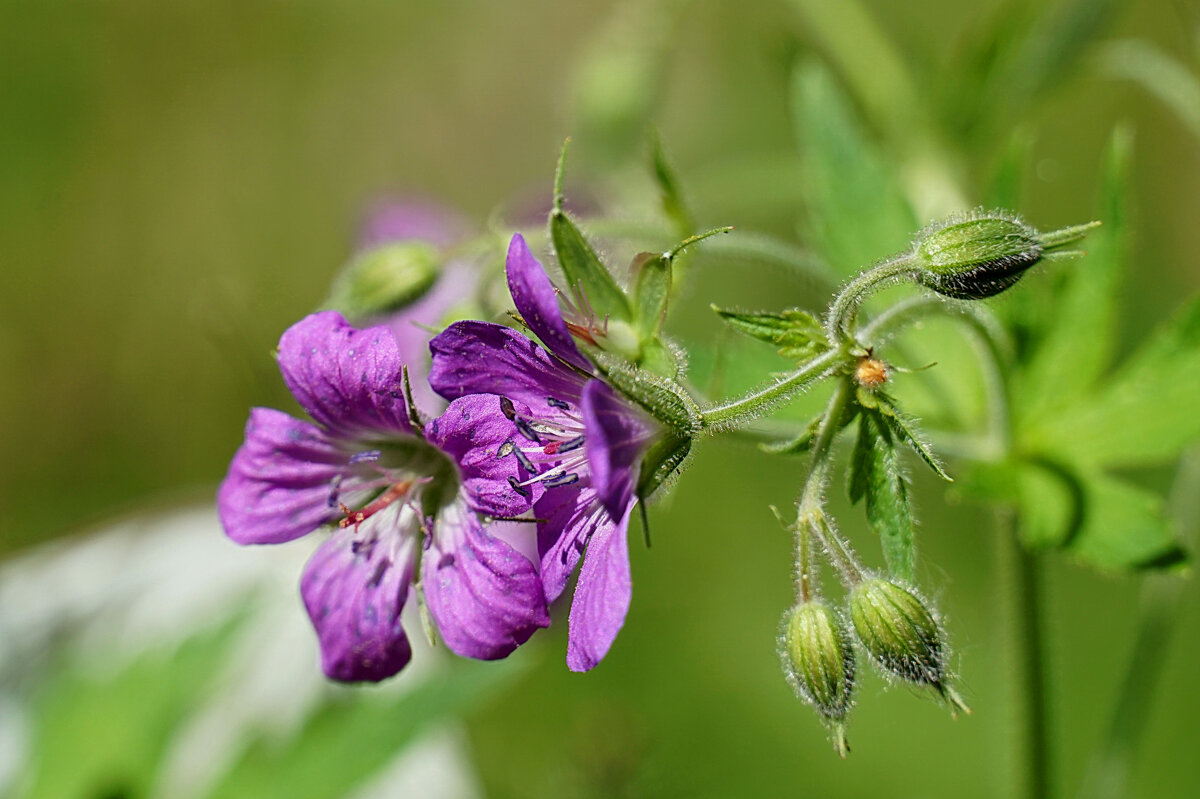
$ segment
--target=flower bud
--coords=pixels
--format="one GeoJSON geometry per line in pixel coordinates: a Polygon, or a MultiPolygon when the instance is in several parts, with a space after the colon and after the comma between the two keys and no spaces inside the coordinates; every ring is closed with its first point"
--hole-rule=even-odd
{"type": "Polygon", "coordinates": [[[1038,232],[1018,219],[1001,213],[974,213],[965,218],[952,218],[928,228],[920,234],[914,247],[914,255],[918,266],[917,279],[924,286],[944,295],[959,299],[980,299],[992,296],[1014,285],[1024,272],[1041,258],[1043,249],[1038,237],[1038,232]]]}
{"type": "Polygon", "coordinates": [[[940,689],[944,682],[946,653],[941,628],[933,614],[916,595],[895,583],[881,578],[871,578],[855,586],[850,595],[850,617],[856,634],[864,649],[881,668],[907,681],[929,685],[940,689]]]}
{"type": "Polygon", "coordinates": [[[919,234],[913,247],[912,257],[917,266],[916,279],[922,285],[944,295],[958,299],[983,299],[999,293],[1015,284],[1024,272],[1044,257],[1071,257],[1083,255],[1079,250],[1061,250],[1064,246],[1081,240],[1099,221],[1042,234],[1007,212],[978,210],[964,216],[954,217],[931,225],[919,234]]]}
{"type": "Polygon", "coordinates": [[[779,654],[786,677],[801,698],[814,708],[819,715],[835,725],[835,744],[844,757],[846,746],[842,723],[853,703],[852,697],[855,677],[855,661],[850,639],[840,616],[823,601],[815,600],[796,605],[783,616],[779,640],[779,654]]]}
{"type": "Polygon", "coordinates": [[[386,244],[364,251],[351,261],[334,282],[327,307],[337,310],[350,319],[361,319],[394,311],[407,306],[424,296],[439,276],[440,258],[437,248],[425,241],[404,240],[386,244]]]}

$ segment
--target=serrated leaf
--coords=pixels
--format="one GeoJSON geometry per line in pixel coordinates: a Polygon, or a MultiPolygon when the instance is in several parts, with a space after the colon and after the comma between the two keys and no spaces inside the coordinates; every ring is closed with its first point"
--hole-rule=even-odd
{"type": "Polygon", "coordinates": [[[815,62],[804,62],[793,72],[791,90],[794,123],[805,168],[804,188],[807,202],[809,239],[815,242],[832,267],[839,275],[850,275],[888,253],[903,249],[918,226],[915,216],[875,147],[869,141],[839,86],[825,67],[815,62]]]}
{"type": "Polygon", "coordinates": [[[1068,551],[1081,560],[1104,570],[1153,569],[1177,568],[1186,564],[1188,558],[1171,523],[1164,517],[1161,498],[1154,493],[1120,480],[1101,474],[1084,476],[1082,483],[1086,505],[1085,516],[1080,530],[1068,547],[1068,551]]]}
{"type": "Polygon", "coordinates": [[[581,231],[564,211],[557,209],[550,216],[550,230],[557,257],[573,297],[585,307],[590,307],[598,316],[627,321],[632,321],[632,310],[628,300],[581,231]]]}
{"type": "Polygon", "coordinates": [[[791,309],[780,312],[740,312],[713,307],[717,314],[735,329],[754,338],[775,345],[782,356],[796,360],[808,360],[829,348],[822,325],[811,313],[797,309],[791,309]]]}
{"type": "Polygon", "coordinates": [[[512,659],[503,662],[484,664],[461,662],[442,664],[441,671],[414,690],[397,697],[366,690],[345,702],[329,705],[313,716],[290,744],[282,749],[263,742],[250,748],[210,794],[209,799],[318,799],[346,795],[366,781],[423,731],[457,713],[468,710],[513,679],[522,668],[512,659]]]}
{"type": "Polygon", "coordinates": [[[915,575],[915,550],[913,522],[907,494],[907,482],[902,473],[895,442],[881,414],[877,410],[864,409],[859,418],[858,438],[852,457],[849,485],[851,501],[856,503],[865,497],[868,521],[880,540],[886,564],[892,576],[911,583],[915,575]]]}
{"type": "Polygon", "coordinates": [[[1058,453],[1069,460],[1114,465],[1136,465],[1163,462],[1177,455],[1190,443],[1200,438],[1200,414],[1197,410],[1197,399],[1200,395],[1200,299],[1198,295],[1163,326],[1123,365],[1112,379],[1084,401],[1058,416],[1039,425],[1030,435],[1029,446],[1058,453]]]}
{"type": "Polygon", "coordinates": [[[1088,237],[1088,257],[1062,265],[1062,280],[1053,295],[1053,312],[1045,315],[1039,342],[1022,374],[1013,396],[1020,418],[1029,420],[1068,406],[1091,390],[1096,379],[1109,366],[1116,343],[1117,327],[1117,304],[1128,244],[1126,200],[1128,193],[1128,166],[1132,140],[1127,130],[1117,129],[1110,138],[1101,189],[1100,213],[1104,225],[1088,237]]]}
{"type": "Polygon", "coordinates": [[[643,253],[634,258],[632,269],[635,291],[636,324],[643,340],[656,336],[664,322],[672,281],[671,260],[661,254],[643,253]]]}

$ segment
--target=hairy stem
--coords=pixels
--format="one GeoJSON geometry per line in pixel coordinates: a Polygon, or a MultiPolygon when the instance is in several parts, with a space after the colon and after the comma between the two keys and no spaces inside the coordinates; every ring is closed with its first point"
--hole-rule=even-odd
{"type": "Polygon", "coordinates": [[[705,409],[701,413],[701,423],[704,428],[730,426],[754,418],[767,408],[801,392],[811,384],[835,371],[849,357],[841,350],[829,350],[803,364],[793,373],[762,390],[745,397],[705,409]]]}
{"type": "Polygon", "coordinates": [[[825,330],[827,338],[833,343],[846,339],[852,338],[853,325],[858,308],[868,295],[896,279],[914,272],[912,257],[907,254],[897,256],[861,273],[849,282],[836,297],[830,308],[825,321],[825,330]]]}

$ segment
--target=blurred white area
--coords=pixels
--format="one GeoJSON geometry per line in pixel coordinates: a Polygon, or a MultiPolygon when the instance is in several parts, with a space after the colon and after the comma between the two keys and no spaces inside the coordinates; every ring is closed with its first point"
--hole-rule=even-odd
{"type": "MultiPolygon", "coordinates": [[[[51,544],[0,564],[0,796],[13,789],[21,778],[31,733],[26,701],[47,666],[61,661],[84,662],[99,676],[117,672],[147,650],[165,651],[244,612],[227,657],[203,688],[205,698],[170,742],[155,794],[172,799],[201,797],[251,742],[265,735],[283,743],[325,700],[346,691],[323,677],[315,638],[299,597],[298,580],[313,542],[270,547],[237,547],[224,536],[213,508],[203,507],[132,518],[85,536],[51,544]]],[[[423,735],[372,778],[365,774],[363,797],[412,796],[472,799],[481,795],[473,768],[455,728],[442,726],[423,735]]],[[[414,659],[401,676],[384,688],[389,698],[417,688],[426,681],[441,653],[428,649],[406,607],[405,627],[413,632],[414,659]]]]}

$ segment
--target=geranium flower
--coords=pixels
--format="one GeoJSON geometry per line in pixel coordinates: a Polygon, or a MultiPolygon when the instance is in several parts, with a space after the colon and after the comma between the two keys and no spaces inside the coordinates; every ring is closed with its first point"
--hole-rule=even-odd
{"type": "Polygon", "coordinates": [[[511,487],[533,477],[518,460],[499,456],[501,445],[520,435],[517,423],[503,415],[498,397],[472,396],[453,401],[440,417],[419,428],[405,399],[399,348],[387,326],[356,330],[336,311],[312,314],[286,331],[279,342],[278,360],[286,386],[314,422],[301,421],[277,410],[253,408],[242,444],[217,495],[219,513],[228,536],[239,544],[274,544],[290,541],[331,524],[331,534],[310,559],[301,582],[302,597],[319,637],[325,674],[341,681],[381,680],[398,672],[411,658],[411,648],[399,619],[417,575],[430,614],[449,650],[464,656],[491,660],[508,655],[538,628],[550,624],[536,566],[500,535],[508,525],[491,523],[487,517],[512,518],[528,512],[544,490],[536,483],[514,492],[511,487]]]}
{"type": "Polygon", "coordinates": [[[559,307],[559,294],[519,234],[511,240],[507,258],[508,283],[516,308],[531,331],[545,344],[544,348],[517,331],[501,325],[473,321],[454,323],[430,342],[433,359],[429,380],[435,390],[454,402],[476,394],[498,395],[498,412],[517,429],[499,453],[532,476],[512,483],[512,493],[535,499],[534,513],[539,519],[538,542],[546,601],[557,599],[582,556],[583,561],[570,612],[567,664],[574,671],[588,671],[604,657],[623,624],[632,596],[626,532],[637,497],[635,491],[641,457],[663,427],[598,377],[575,343],[572,331],[586,339],[604,323],[572,307],[568,323],[559,307]],[[539,499],[532,492],[545,491],[539,499]]]}

